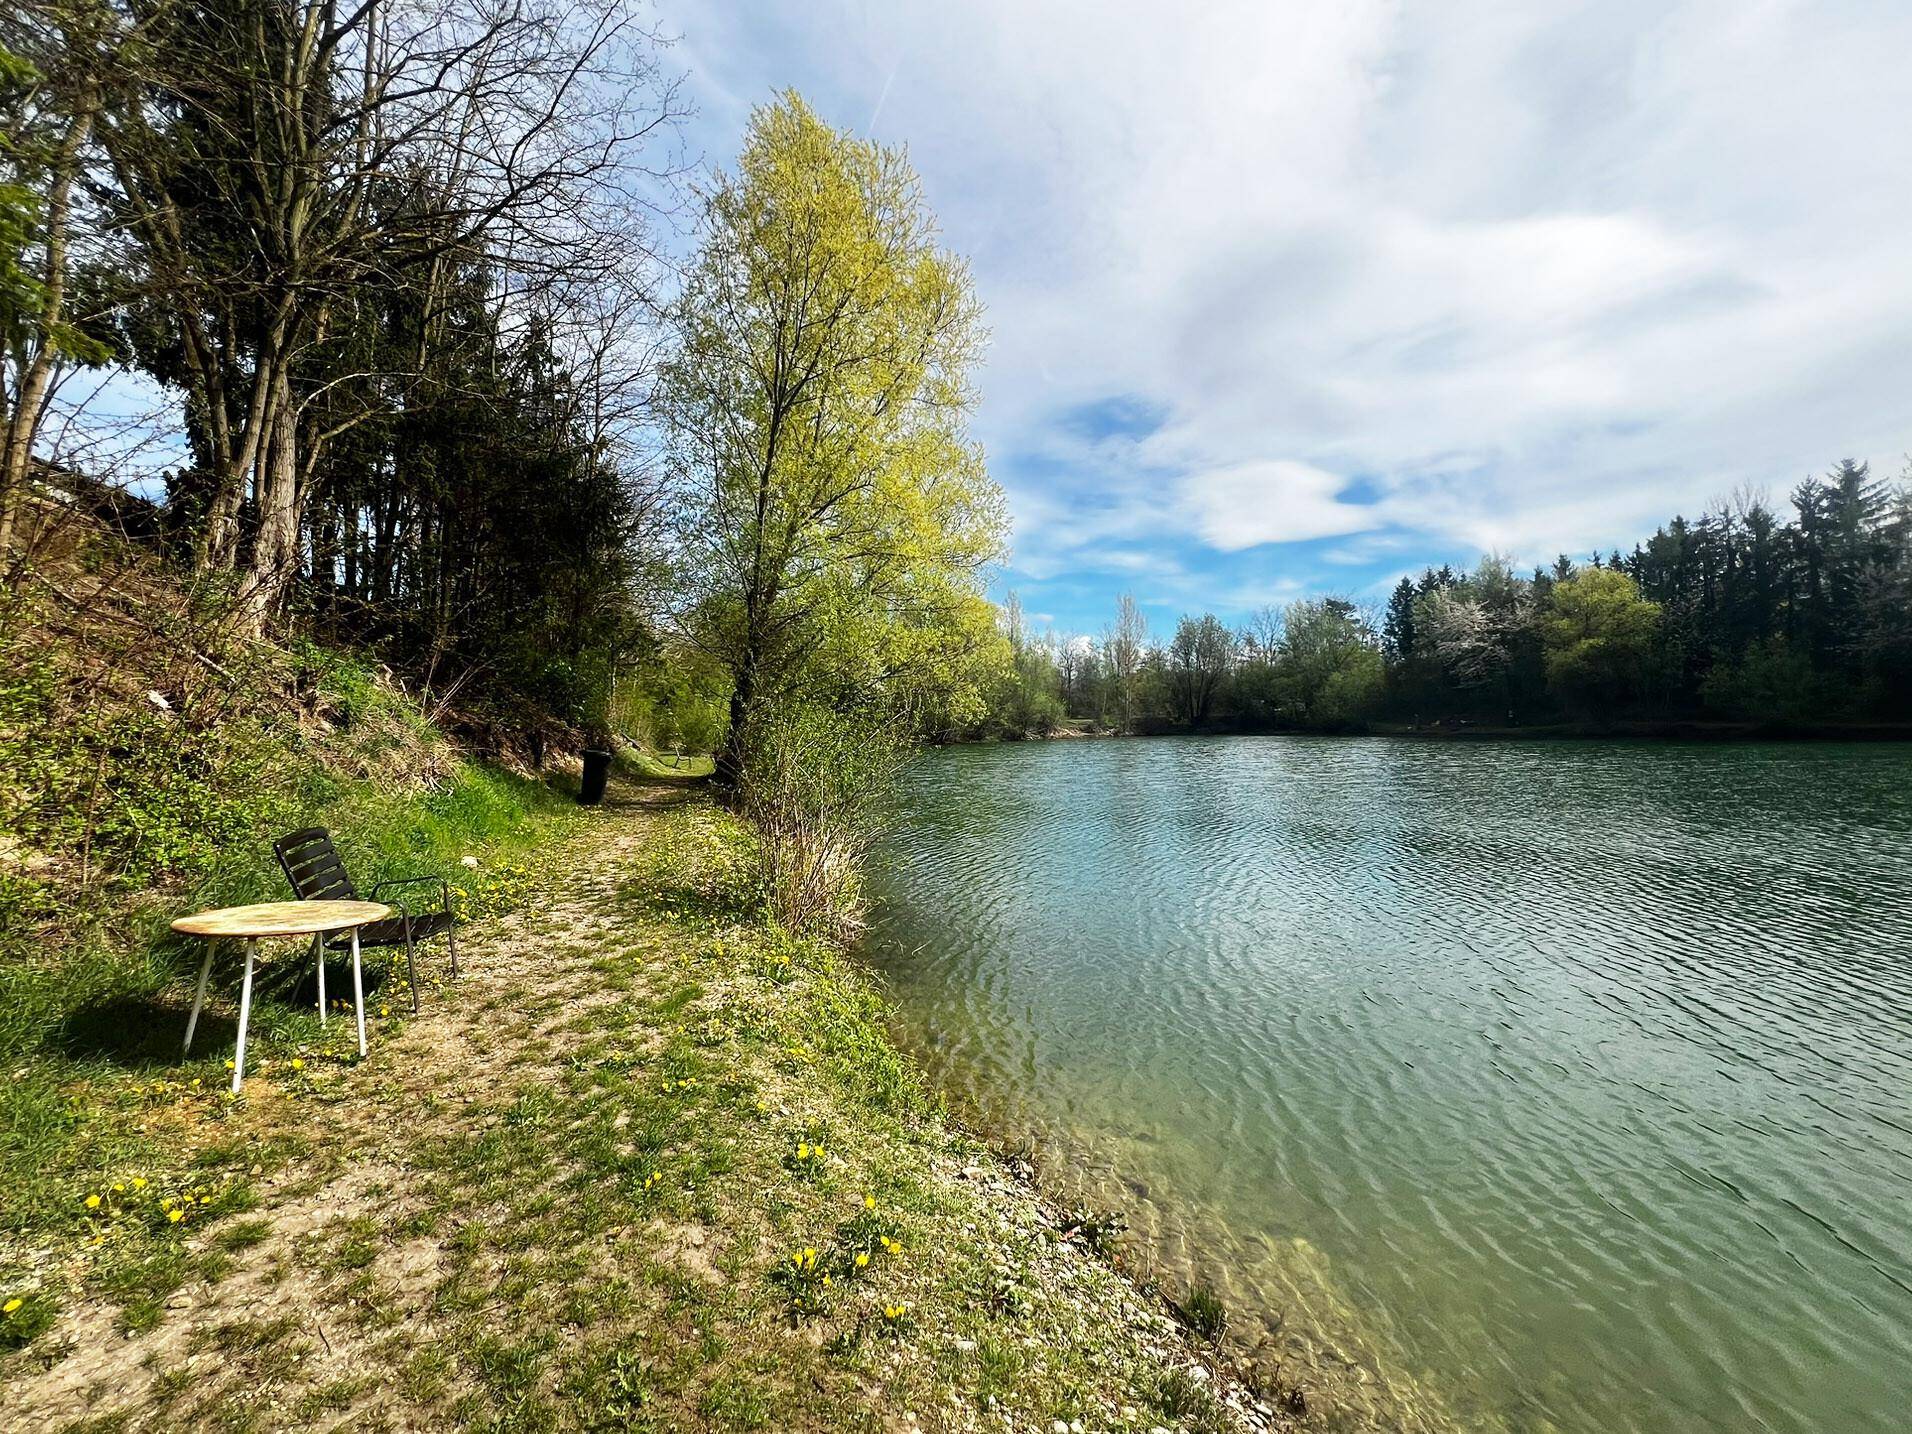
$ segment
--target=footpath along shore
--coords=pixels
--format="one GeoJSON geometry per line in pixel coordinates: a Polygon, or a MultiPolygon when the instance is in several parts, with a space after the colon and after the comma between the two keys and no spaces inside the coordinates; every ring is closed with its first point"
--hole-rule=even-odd
{"type": "Polygon", "coordinates": [[[166,1272],[109,1258],[116,1225],[91,1244],[47,1255],[70,1290],[56,1323],[0,1363],[0,1422],[11,1428],[397,1428],[1229,1430],[1306,1428],[1284,1391],[1248,1389],[1214,1348],[1185,1329],[1025,1182],[1026,1173],[956,1126],[884,1029],[884,1006],[851,960],[765,928],[748,898],[748,836],[691,783],[618,781],[609,801],[543,855],[537,891],[513,913],[470,924],[461,945],[465,978],[431,991],[418,1018],[384,1020],[362,1065],[316,1053],[265,1058],[237,1103],[184,1104],[175,1134],[216,1203],[181,1229],[166,1272]]]}

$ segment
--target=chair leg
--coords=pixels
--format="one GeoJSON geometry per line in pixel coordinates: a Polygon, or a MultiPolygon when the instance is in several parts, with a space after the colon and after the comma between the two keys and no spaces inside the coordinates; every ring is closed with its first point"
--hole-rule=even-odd
{"type": "Polygon", "coordinates": [[[412,1012],[415,1016],[419,1010],[414,961],[414,948],[409,917],[404,922],[405,947],[407,962],[408,982],[410,987],[412,1012]]]}
{"type": "Polygon", "coordinates": [[[452,980],[457,979],[459,974],[458,969],[457,944],[454,924],[448,927],[447,932],[452,980]]]}
{"type": "Polygon", "coordinates": [[[205,951],[197,981],[196,992],[184,1040],[183,1053],[189,1053],[197,1022],[202,1009],[214,950],[214,942],[208,938],[205,944],[205,951]]]}
{"type": "Polygon", "coordinates": [[[245,969],[243,981],[232,1089],[234,1094],[239,1093],[243,1079],[253,979],[253,972],[258,942],[257,938],[248,937],[246,941],[245,969]]]}
{"type": "Polygon", "coordinates": [[[326,1006],[325,933],[315,933],[313,941],[313,949],[317,970],[317,1006],[320,1023],[324,1027],[327,1017],[326,1006]]]}
{"type": "Polygon", "coordinates": [[[354,993],[357,1021],[358,1051],[362,1060],[366,1054],[366,1045],[359,934],[357,928],[353,928],[351,939],[354,993]]]}

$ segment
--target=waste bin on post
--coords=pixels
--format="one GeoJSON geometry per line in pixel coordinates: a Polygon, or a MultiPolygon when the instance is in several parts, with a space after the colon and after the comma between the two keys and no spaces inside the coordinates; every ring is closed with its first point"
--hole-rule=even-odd
{"type": "Polygon", "coordinates": [[[580,805],[595,805],[601,802],[605,793],[612,754],[609,750],[587,749],[582,754],[582,773],[578,800],[580,805]]]}

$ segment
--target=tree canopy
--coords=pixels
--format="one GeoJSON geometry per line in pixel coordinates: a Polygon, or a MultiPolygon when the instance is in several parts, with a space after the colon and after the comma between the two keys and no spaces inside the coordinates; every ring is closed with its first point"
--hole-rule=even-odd
{"type": "Polygon", "coordinates": [[[965,427],[973,397],[967,376],[981,344],[980,313],[965,266],[942,249],[916,177],[901,154],[828,127],[794,94],[755,111],[735,174],[719,175],[703,198],[702,241],[673,314],[674,343],[661,387],[676,508],[677,619],[689,641],[718,660],[729,681],[730,735],[721,769],[734,776],[751,721],[761,703],[790,697],[832,705],[879,706],[918,725],[975,720],[986,673],[1006,657],[978,578],[1002,545],[1001,500],[965,427]]]}

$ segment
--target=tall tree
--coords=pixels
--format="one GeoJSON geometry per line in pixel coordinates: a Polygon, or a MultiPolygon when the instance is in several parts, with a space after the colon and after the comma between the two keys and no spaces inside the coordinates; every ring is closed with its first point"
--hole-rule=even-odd
{"type": "Polygon", "coordinates": [[[113,77],[118,97],[102,111],[103,142],[117,179],[115,222],[134,238],[146,308],[139,327],[149,368],[187,390],[205,477],[194,554],[201,570],[242,570],[242,590],[255,617],[273,610],[301,561],[300,527],[326,445],[384,410],[383,396],[411,373],[312,361],[331,352],[364,294],[416,269],[432,280],[493,244],[509,248],[519,284],[603,265],[614,227],[596,222],[632,146],[671,111],[649,82],[649,61],[622,0],[530,1],[500,9],[479,0],[452,0],[419,9],[382,0],[123,0],[122,27],[142,37],[113,77]]]}
{"type": "Polygon", "coordinates": [[[1000,643],[978,576],[1002,544],[1001,499],[965,429],[972,398],[968,375],[981,343],[980,314],[966,266],[942,249],[918,180],[901,153],[830,128],[794,93],[754,112],[736,173],[716,175],[703,199],[702,240],[675,310],[676,347],[663,372],[662,403],[681,500],[681,622],[688,637],[723,664],[731,683],[729,731],[718,758],[721,779],[737,780],[758,705],[788,695],[878,694],[920,717],[924,707],[961,707],[978,716],[976,664],[1000,643]]]}
{"type": "Polygon", "coordinates": [[[1641,598],[1634,579],[1611,568],[1590,568],[1554,585],[1539,618],[1549,681],[1574,703],[1608,709],[1619,706],[1638,695],[1660,616],[1659,606],[1641,598]]]}
{"type": "Polygon", "coordinates": [[[61,364],[103,362],[109,351],[72,313],[72,247],[90,147],[102,104],[99,51],[106,26],[96,7],[80,0],[23,4],[0,28],[0,217],[0,434],[0,573],[11,567],[16,519],[36,441],[47,414],[61,364]]]}
{"type": "Polygon", "coordinates": [[[1215,709],[1215,699],[1233,663],[1235,649],[1232,634],[1212,615],[1205,614],[1199,619],[1182,617],[1167,653],[1168,670],[1178,709],[1178,716],[1189,725],[1198,727],[1206,723],[1215,709]]]}
{"type": "Polygon", "coordinates": [[[1104,651],[1121,727],[1125,730],[1131,726],[1136,715],[1140,684],[1148,648],[1147,620],[1132,595],[1125,593],[1119,596],[1115,621],[1105,636],[1104,651]]]}

